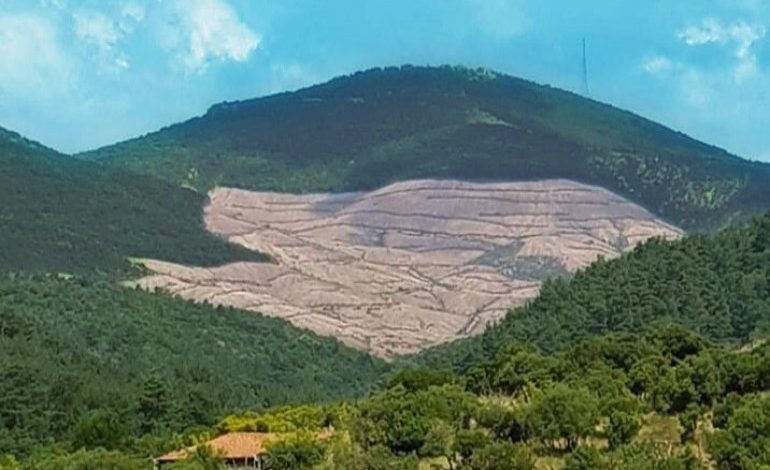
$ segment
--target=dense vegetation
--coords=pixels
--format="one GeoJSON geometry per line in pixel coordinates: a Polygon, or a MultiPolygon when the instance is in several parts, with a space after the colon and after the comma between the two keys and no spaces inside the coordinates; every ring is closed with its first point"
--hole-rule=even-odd
{"type": "Polygon", "coordinates": [[[682,324],[705,336],[724,343],[741,344],[770,331],[770,214],[746,224],[737,226],[714,235],[693,235],[678,241],[652,240],[618,259],[598,262],[579,272],[571,280],[557,279],[545,283],[538,298],[526,306],[512,312],[498,324],[477,337],[428,350],[419,360],[426,364],[437,365],[465,370],[470,365],[489,358],[503,345],[511,341],[528,341],[547,351],[558,351],[578,340],[609,332],[638,332],[646,330],[661,322],[672,321],[682,324]]]}
{"type": "Polygon", "coordinates": [[[706,229],[725,226],[734,219],[746,217],[770,209],[770,165],[748,162],[630,113],[573,94],[484,70],[453,68],[394,67],[363,72],[300,91],[246,101],[214,105],[206,115],[134,140],[81,155],[89,159],[101,159],[113,167],[130,169],[204,192],[216,185],[291,192],[369,190],[397,180],[430,177],[475,180],[519,180],[560,177],[598,185],[626,196],[685,229],[706,229]]]}
{"type": "Polygon", "coordinates": [[[205,196],[147,176],[131,174],[122,170],[106,169],[96,164],[80,161],[63,156],[0,128],[0,271],[19,271],[82,273],[98,271],[109,274],[126,273],[130,268],[127,257],[148,257],[199,265],[215,265],[237,260],[266,260],[263,256],[225,242],[206,232],[201,219],[205,196]]]}
{"type": "Polygon", "coordinates": [[[0,456],[8,452],[23,457],[45,444],[68,443],[76,447],[86,442],[111,448],[115,445],[152,446],[154,436],[165,436],[194,425],[210,425],[223,414],[241,409],[259,409],[288,403],[317,402],[364,394],[385,369],[384,363],[328,339],[294,328],[286,322],[236,310],[191,304],[177,299],[120,287],[103,280],[66,279],[60,276],[3,275],[0,279],[0,456]],[[108,437],[92,437],[103,429],[116,434],[108,437]]]}
{"type": "MultiPolygon", "coordinates": [[[[401,368],[379,380],[389,367],[309,333],[302,334],[285,323],[229,309],[194,306],[170,298],[120,288],[104,282],[46,276],[8,276],[0,282],[0,452],[0,469],[150,469],[149,457],[229,431],[282,432],[282,439],[268,447],[269,469],[395,469],[448,468],[478,470],[515,469],[760,469],[770,464],[770,344],[765,340],[770,309],[770,215],[712,236],[695,235],[676,242],[652,241],[618,260],[598,263],[567,281],[551,281],[541,297],[477,339],[446,346],[418,358],[432,368],[401,368]],[[376,381],[380,384],[362,400],[336,402],[328,400],[364,395],[376,381]],[[318,439],[321,430],[333,431],[330,437],[318,439]]],[[[221,458],[202,448],[173,469],[212,470],[221,468],[221,458]]]]}
{"type": "MultiPolygon", "coordinates": [[[[156,441],[152,447],[148,439],[132,440],[120,422],[102,414],[88,414],[77,426],[66,446],[37,452],[23,462],[22,468],[68,469],[113,468],[131,470],[152,468],[146,453],[232,431],[282,432],[282,439],[268,446],[267,469],[365,470],[410,469],[523,470],[553,468],[573,470],[620,469],[643,470],[716,468],[730,470],[766,468],[770,461],[767,451],[770,425],[770,344],[743,351],[722,348],[680,326],[666,325],[642,335],[613,334],[575,343],[562,353],[548,356],[530,344],[512,343],[501,349],[491,360],[477,364],[463,376],[427,369],[406,369],[388,377],[378,390],[359,402],[288,407],[225,416],[216,426],[192,429],[175,440],[156,441]],[[324,430],[333,434],[319,439],[324,430]]],[[[203,447],[172,469],[213,470],[224,468],[216,456],[203,447]]],[[[147,387],[138,408],[155,411],[158,397],[147,387]]],[[[145,426],[158,426],[152,415],[140,415],[145,426]]]]}

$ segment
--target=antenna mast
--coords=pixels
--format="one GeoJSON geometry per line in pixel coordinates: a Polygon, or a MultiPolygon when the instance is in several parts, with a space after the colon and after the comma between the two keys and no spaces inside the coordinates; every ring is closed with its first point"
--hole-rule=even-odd
{"type": "Polygon", "coordinates": [[[590,92],[589,87],[588,77],[587,56],[586,40],[585,37],[582,40],[582,67],[583,89],[583,95],[588,96],[590,92]]]}

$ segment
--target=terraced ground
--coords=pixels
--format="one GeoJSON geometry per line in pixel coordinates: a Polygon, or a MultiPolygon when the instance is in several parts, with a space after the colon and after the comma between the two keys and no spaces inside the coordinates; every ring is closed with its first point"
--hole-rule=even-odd
{"type": "Polygon", "coordinates": [[[418,180],[393,184],[377,191],[340,194],[293,195],[219,188],[212,192],[205,214],[207,229],[238,244],[273,256],[275,264],[241,262],[214,268],[195,268],[159,261],[145,261],[154,274],[139,281],[143,287],[165,289],[184,298],[238,307],[288,319],[292,323],[384,357],[412,353],[432,345],[481,332],[488,323],[501,318],[508,309],[534,297],[545,277],[576,271],[601,256],[612,257],[650,237],[679,237],[680,230],[659,220],[644,209],[604,189],[562,180],[508,183],[472,183],[442,180],[418,180]]]}

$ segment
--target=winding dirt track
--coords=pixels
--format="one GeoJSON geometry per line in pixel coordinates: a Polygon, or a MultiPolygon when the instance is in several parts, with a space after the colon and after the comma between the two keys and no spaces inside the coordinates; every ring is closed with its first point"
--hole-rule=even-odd
{"type": "Polygon", "coordinates": [[[238,263],[211,269],[187,267],[159,261],[147,261],[147,266],[157,274],[139,280],[143,288],[160,288],[187,299],[239,307],[286,319],[297,325],[384,357],[411,353],[435,344],[480,332],[489,322],[499,319],[510,307],[520,305],[537,294],[540,281],[550,275],[573,271],[601,257],[613,257],[649,237],[679,237],[681,231],[658,220],[644,209],[603,189],[564,180],[484,184],[450,181],[420,180],[394,184],[370,193],[293,195],[220,188],[212,193],[204,215],[208,229],[246,247],[271,254],[277,264],[238,263]]]}

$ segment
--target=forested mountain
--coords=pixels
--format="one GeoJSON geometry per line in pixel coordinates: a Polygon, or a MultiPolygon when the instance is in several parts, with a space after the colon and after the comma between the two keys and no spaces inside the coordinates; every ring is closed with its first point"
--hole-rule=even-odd
{"type": "Polygon", "coordinates": [[[241,409],[258,409],[290,403],[315,402],[354,397],[364,394],[386,368],[383,362],[331,340],[294,328],[287,323],[248,312],[193,304],[169,297],[121,287],[105,280],[66,279],[60,276],[1,275],[0,280],[0,456],[9,453],[22,457],[41,445],[76,440],[80,429],[90,423],[118,428],[121,438],[170,435],[191,426],[211,425],[223,414],[241,409]]]}
{"type": "MultiPolygon", "coordinates": [[[[745,161],[626,112],[561,91],[481,70],[407,67],[368,71],[297,92],[215,106],[205,116],[73,160],[0,129],[0,408],[0,469],[150,469],[152,456],[230,431],[277,432],[283,437],[267,449],[269,469],[568,469],[758,469],[770,464],[770,343],[770,214],[711,235],[692,235],[678,241],[651,240],[615,260],[598,262],[570,277],[546,282],[539,297],[478,337],[447,344],[396,364],[387,364],[277,320],[233,309],[196,304],[119,285],[114,277],[131,274],[127,257],[149,257],[206,267],[236,260],[265,260],[206,233],[200,217],[206,190],[218,184],[293,192],[371,189],[395,180],[429,177],[487,180],[566,178],[596,184],[625,195],[680,226],[695,230],[715,228],[770,208],[770,166],[745,161]]],[[[220,457],[201,449],[175,469],[222,469],[220,457]]]]}
{"type": "Polygon", "coordinates": [[[431,177],[470,180],[516,180],[566,178],[601,186],[624,195],[684,229],[710,229],[770,209],[770,165],[748,162],[628,112],[563,91],[488,71],[459,68],[396,67],[366,71],[295,92],[213,106],[205,115],[146,136],[81,155],[85,159],[100,159],[110,166],[162,177],[174,184],[193,187],[202,192],[218,185],[291,192],[367,190],[399,180],[431,177]]]}
{"type": "Polygon", "coordinates": [[[153,178],[66,157],[9,131],[0,130],[0,271],[27,271],[80,273],[100,271],[107,274],[126,273],[130,268],[127,257],[151,257],[176,260],[196,265],[216,265],[235,260],[263,260],[267,258],[251,251],[229,244],[205,231],[201,216],[205,196],[153,178]]]}
{"type": "Polygon", "coordinates": [[[513,341],[531,342],[546,351],[559,351],[575,341],[609,332],[642,332],[662,322],[671,321],[682,324],[707,337],[725,343],[741,344],[766,335],[770,330],[770,214],[743,225],[739,225],[712,235],[692,235],[678,241],[651,240],[618,259],[598,262],[579,272],[571,280],[557,279],[545,283],[538,298],[525,307],[511,311],[501,323],[488,329],[480,336],[444,345],[427,351],[418,359],[428,364],[445,366],[463,370],[494,355],[503,345],[513,341]]]}

